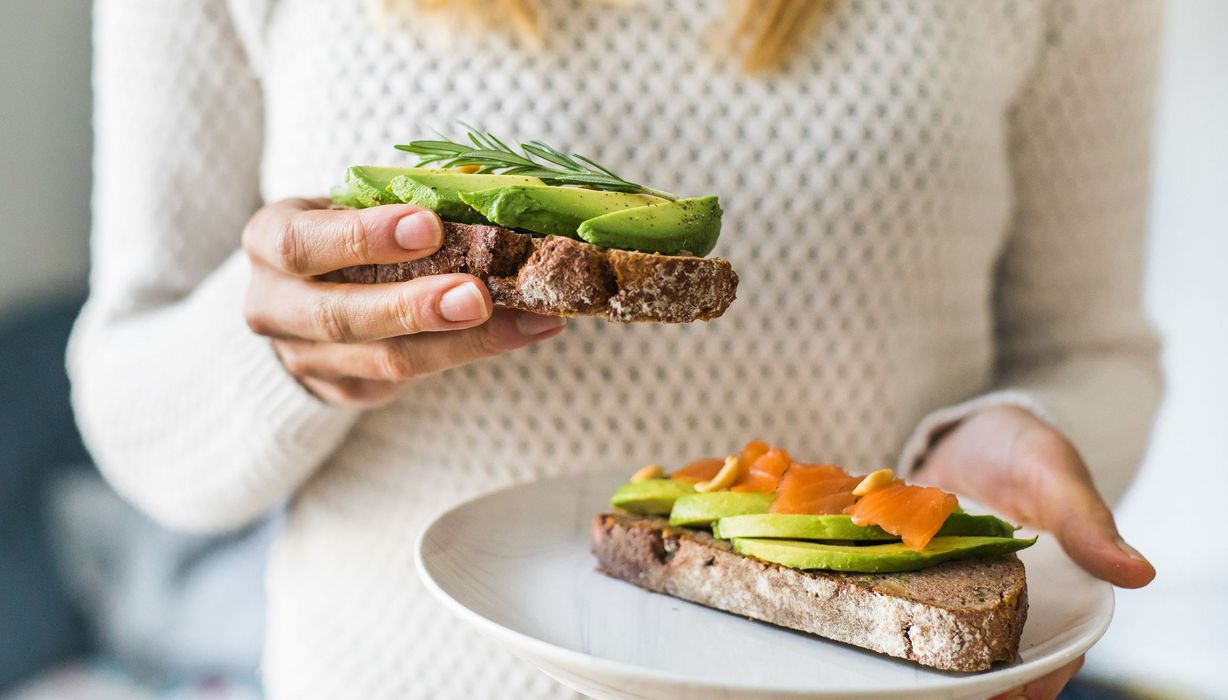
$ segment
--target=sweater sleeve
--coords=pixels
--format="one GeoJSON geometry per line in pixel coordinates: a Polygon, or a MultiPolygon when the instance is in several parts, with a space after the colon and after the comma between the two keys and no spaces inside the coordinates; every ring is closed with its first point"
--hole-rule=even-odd
{"type": "Polygon", "coordinates": [[[202,532],[241,526],[279,503],[316,469],[347,434],[356,414],[321,404],[284,371],[267,341],[248,331],[242,311],[249,270],[238,248],[243,225],[260,202],[258,186],[262,112],[259,86],[223,0],[98,0],[95,7],[95,184],[90,297],[73,332],[68,359],[77,418],[91,452],[114,487],[161,523],[202,532]]]}
{"type": "Polygon", "coordinates": [[[1121,497],[1143,455],[1161,390],[1157,338],[1143,315],[1140,290],[1146,213],[1149,141],[1159,20],[1157,3],[1108,0],[1058,0],[1053,3],[1036,66],[1008,116],[1016,200],[1012,225],[999,264],[995,288],[996,380],[992,393],[937,411],[922,420],[904,450],[900,466],[905,472],[919,461],[936,435],[973,412],[989,405],[1016,405],[1030,410],[1062,431],[1080,449],[1102,493],[1112,501],[1121,497]]]}

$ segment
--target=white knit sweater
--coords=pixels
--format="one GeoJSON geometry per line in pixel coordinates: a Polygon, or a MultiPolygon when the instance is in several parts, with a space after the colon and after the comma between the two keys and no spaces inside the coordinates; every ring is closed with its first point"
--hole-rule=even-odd
{"type": "Polygon", "coordinates": [[[729,452],[751,437],[780,443],[802,458],[866,468],[913,463],[933,429],[986,404],[1023,404],[1074,438],[1109,496],[1120,495],[1141,455],[1159,390],[1155,340],[1139,309],[1139,283],[1157,11],[1153,3],[1112,0],[949,3],[843,0],[785,71],[762,77],[740,76],[724,50],[704,43],[726,4],[719,0],[656,0],[625,4],[572,0],[543,1],[547,47],[522,49],[503,36],[449,38],[430,23],[378,28],[361,3],[313,0],[97,0],[97,142],[92,294],[69,353],[77,410],[87,442],[114,486],[158,520],[191,530],[222,530],[246,523],[290,498],[289,516],[270,563],[266,681],[274,698],[537,698],[570,696],[553,682],[463,629],[429,600],[411,570],[411,544],[427,517],[462,498],[520,480],[617,465],[627,468],[729,452]],[[718,250],[741,274],[740,298],[718,321],[673,327],[576,320],[557,340],[422,380],[387,409],[360,413],[322,405],[298,385],[241,317],[248,267],[237,246],[244,221],[264,201],[326,192],[352,163],[408,164],[391,146],[461,119],[586,153],[637,180],[691,195],[718,193],[727,213],[718,250]]]}

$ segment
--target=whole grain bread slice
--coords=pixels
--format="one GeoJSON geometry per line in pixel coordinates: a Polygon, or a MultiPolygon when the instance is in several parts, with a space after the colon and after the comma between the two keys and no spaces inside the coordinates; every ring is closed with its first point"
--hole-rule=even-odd
{"type": "Polygon", "coordinates": [[[496,306],[524,310],[542,314],[569,316],[600,315],[613,321],[682,323],[719,317],[734,299],[739,278],[727,260],[686,256],[670,256],[603,248],[568,238],[553,236],[540,238],[496,226],[445,222],[445,236],[441,250],[426,258],[406,263],[352,267],[335,274],[334,279],[358,283],[397,282],[427,275],[462,272],[475,275],[486,282],[496,306]]]}
{"type": "Polygon", "coordinates": [[[1023,564],[1013,555],[949,562],[916,572],[889,574],[862,574],[796,570],[737,554],[726,541],[715,539],[705,531],[671,527],[666,520],[616,513],[597,514],[592,528],[592,544],[600,572],[656,592],[908,660],[937,669],[966,672],[987,670],[995,661],[1014,661],[1027,612],[1027,592],[1023,564]]]}

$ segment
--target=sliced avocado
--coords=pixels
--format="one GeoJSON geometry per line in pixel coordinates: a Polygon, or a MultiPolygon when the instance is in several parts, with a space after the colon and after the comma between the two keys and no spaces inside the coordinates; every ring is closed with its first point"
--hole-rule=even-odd
{"type": "Polygon", "coordinates": [[[514,185],[533,185],[544,186],[543,182],[535,177],[513,175],[471,174],[452,171],[435,171],[418,174],[404,174],[393,178],[388,187],[397,201],[412,204],[433,210],[446,220],[462,223],[488,223],[488,219],[463,201],[461,193],[478,191],[514,185]]]}
{"type": "Polygon", "coordinates": [[[804,540],[873,540],[896,541],[900,539],[876,526],[863,527],[854,525],[849,515],[821,515],[775,514],[766,513],[742,515],[722,518],[713,525],[713,534],[722,539],[745,538],[793,539],[804,540]]]}
{"type": "Polygon", "coordinates": [[[961,509],[956,509],[943,524],[936,536],[979,536],[1013,538],[1018,527],[992,515],[972,515],[965,512],[961,509]]]}
{"type": "Polygon", "coordinates": [[[697,493],[680,497],[675,503],[670,515],[670,525],[677,526],[705,527],[724,517],[748,514],[767,513],[775,495],[770,493],[717,491],[708,493],[697,493]]]}
{"type": "Polygon", "coordinates": [[[584,221],[578,228],[579,237],[585,241],[600,246],[671,255],[685,252],[701,257],[713,250],[720,233],[722,211],[716,196],[659,203],[645,207],[614,212],[584,221]]]}
{"type": "MultiPolygon", "coordinates": [[[[745,538],[795,539],[802,540],[874,540],[897,541],[901,539],[876,526],[856,526],[849,515],[750,514],[723,518],[713,525],[713,534],[722,539],[745,538]]],[[[981,516],[953,513],[942,525],[936,536],[966,536],[1013,537],[1014,527],[993,516],[985,515],[981,516]]]]}
{"type": "Polygon", "coordinates": [[[492,222],[508,228],[517,228],[544,234],[576,238],[578,229],[585,220],[632,208],[641,208],[665,202],[662,198],[649,195],[593,190],[571,187],[513,185],[482,190],[462,192],[460,198],[492,222]]]}
{"type": "Polygon", "coordinates": [[[364,205],[360,203],[357,197],[351,189],[347,186],[336,186],[331,189],[330,194],[330,198],[333,203],[342,206],[356,208],[362,208],[364,205]]]}
{"type": "Polygon", "coordinates": [[[1037,538],[1024,539],[989,537],[934,537],[922,552],[911,550],[901,543],[895,543],[863,546],[833,545],[793,540],[738,538],[732,540],[734,550],[741,554],[797,569],[821,569],[839,571],[874,573],[908,571],[928,567],[948,560],[1006,554],[1031,546],[1037,538]]]}
{"type": "Polygon", "coordinates": [[[612,506],[629,512],[644,515],[667,515],[679,497],[695,493],[693,485],[688,482],[669,479],[651,479],[645,481],[625,483],[616,490],[610,501],[612,506]]]}
{"type": "Polygon", "coordinates": [[[376,166],[353,166],[347,170],[345,181],[348,190],[333,190],[333,202],[361,208],[400,202],[388,189],[392,180],[398,176],[446,172],[439,169],[429,168],[399,168],[376,166]],[[338,193],[347,193],[341,199],[348,200],[344,202],[338,198],[338,193]]]}

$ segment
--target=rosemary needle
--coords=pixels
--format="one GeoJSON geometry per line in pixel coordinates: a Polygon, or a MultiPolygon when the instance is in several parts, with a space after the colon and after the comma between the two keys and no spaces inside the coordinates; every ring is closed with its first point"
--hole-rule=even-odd
{"type": "Polygon", "coordinates": [[[442,136],[438,139],[412,141],[407,144],[399,144],[394,148],[420,156],[418,166],[436,165],[445,168],[477,166],[477,172],[529,176],[538,178],[549,185],[574,185],[609,191],[648,194],[672,201],[679,198],[675,195],[631,182],[622,178],[603,166],[584,156],[564,153],[538,140],[518,144],[519,152],[506,144],[492,133],[483,131],[462,123],[467,133],[469,143],[453,141],[442,136]]]}

